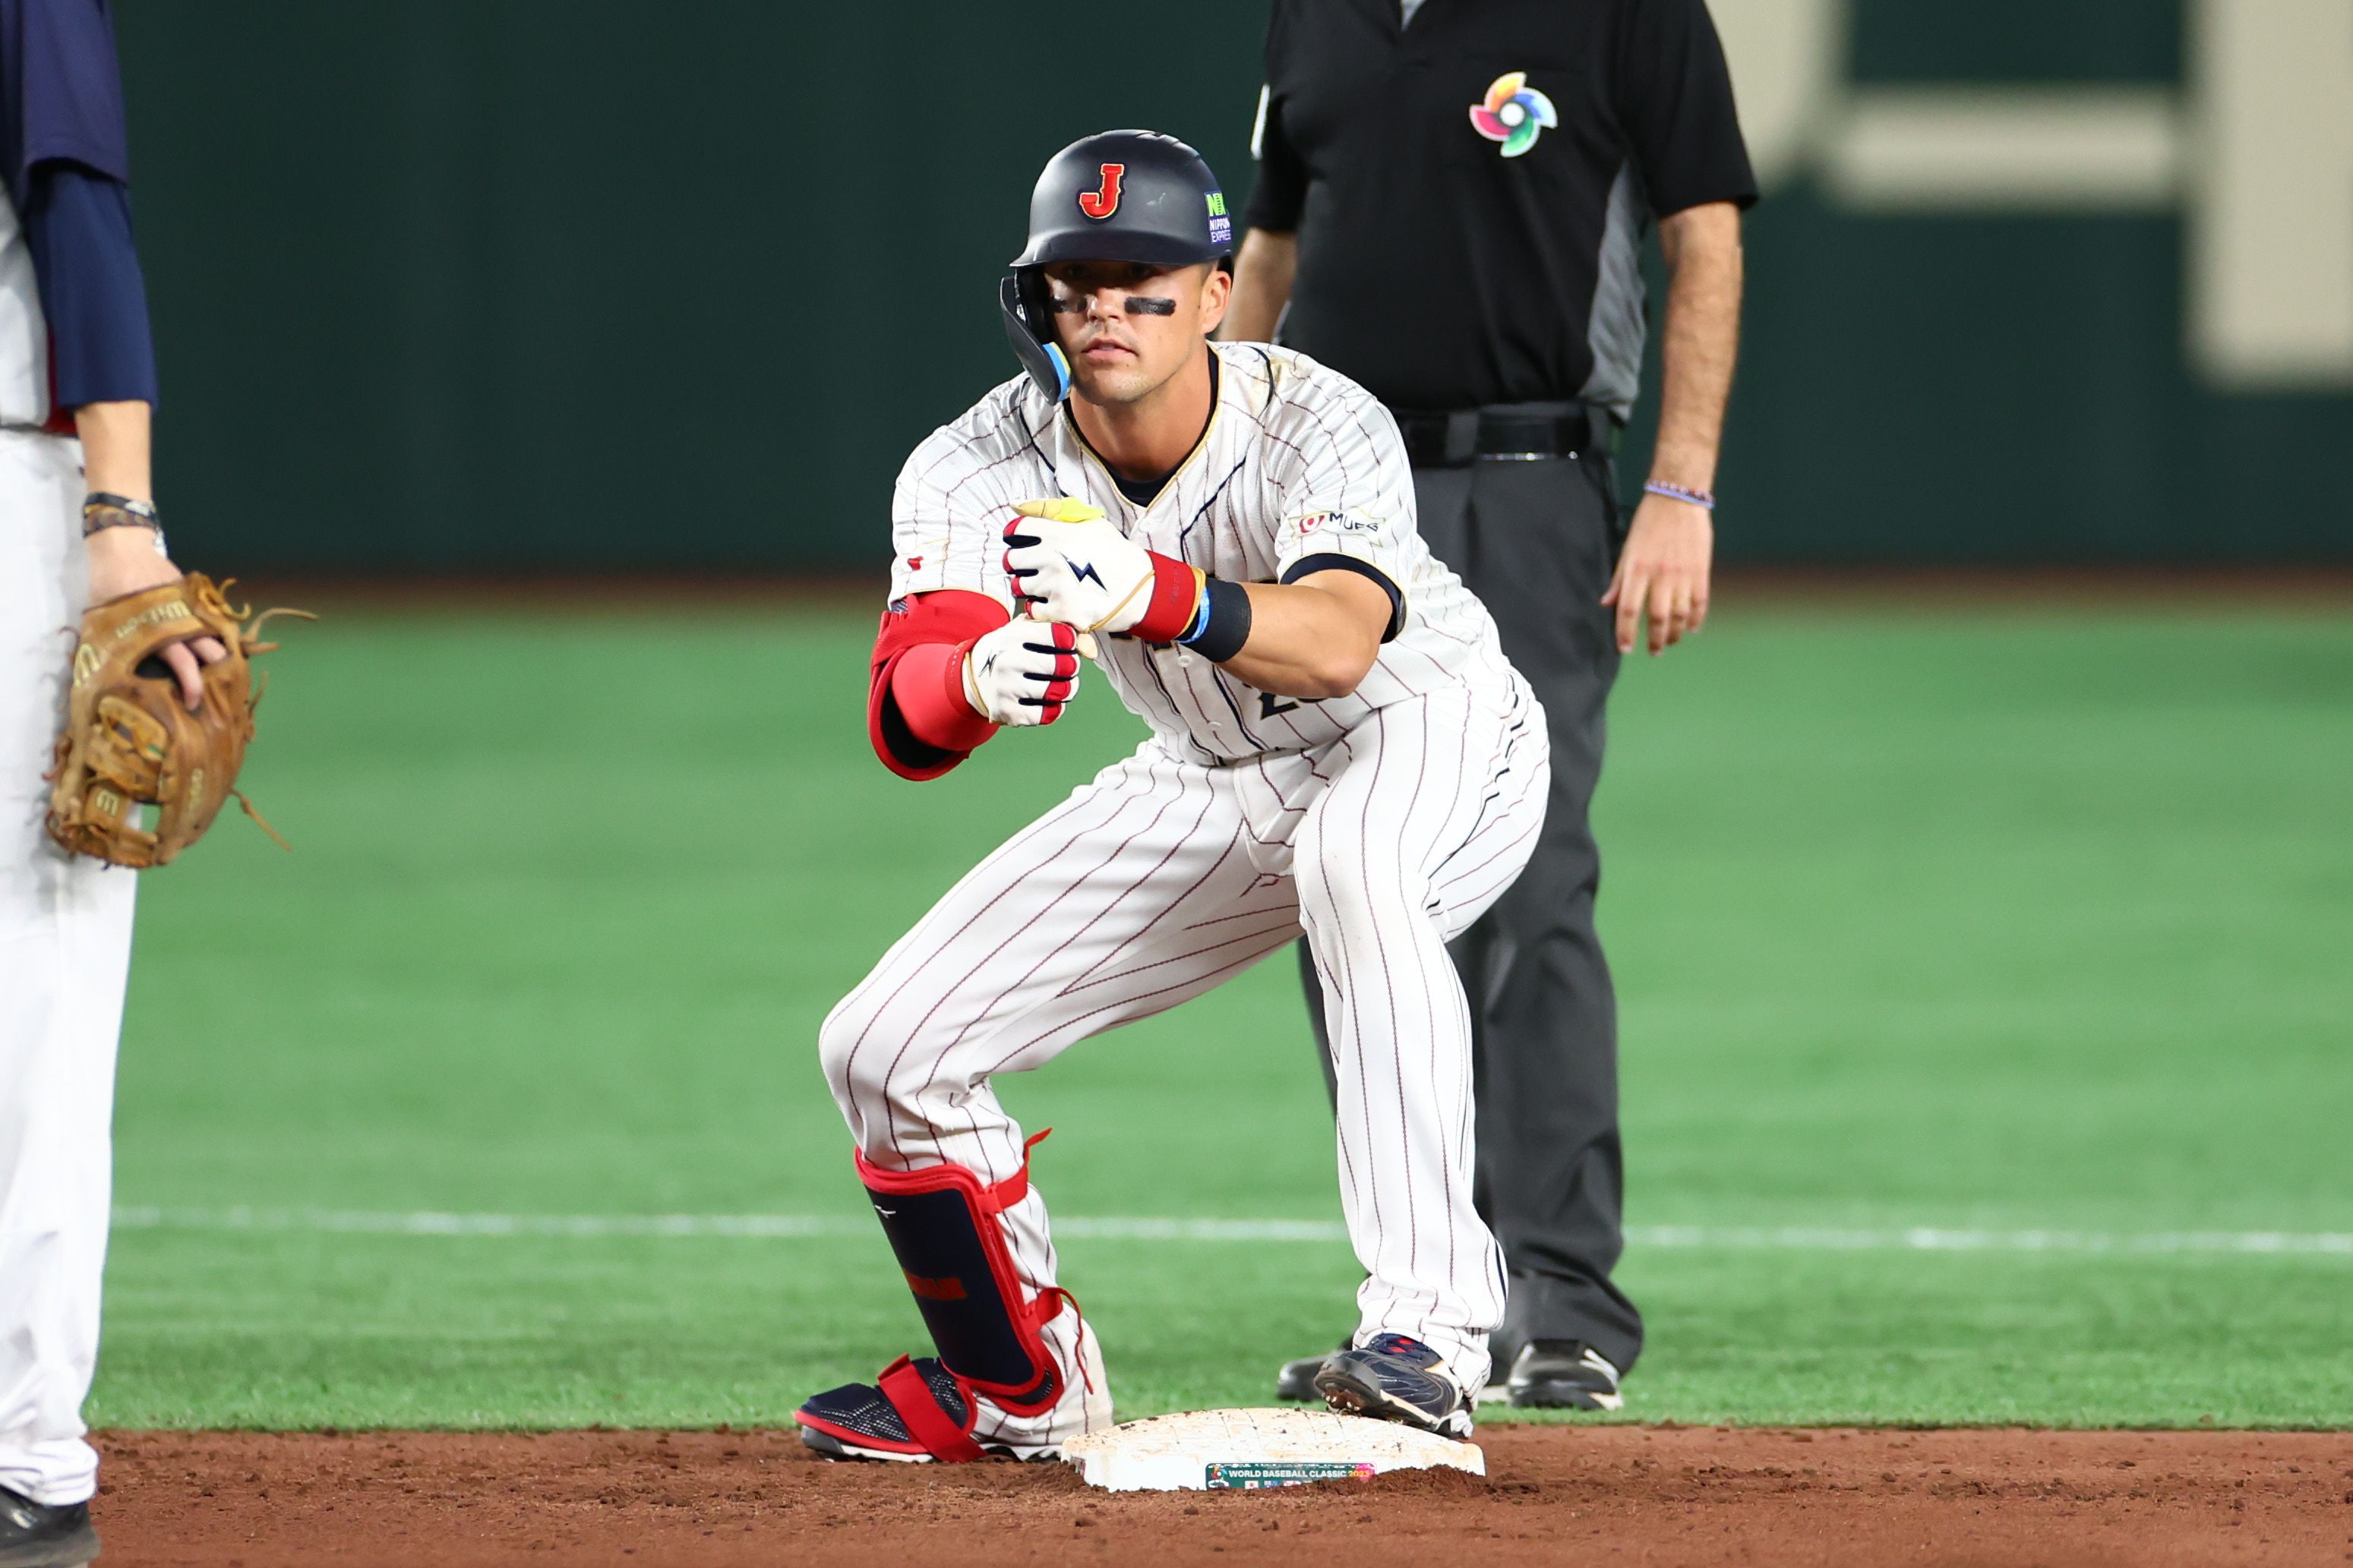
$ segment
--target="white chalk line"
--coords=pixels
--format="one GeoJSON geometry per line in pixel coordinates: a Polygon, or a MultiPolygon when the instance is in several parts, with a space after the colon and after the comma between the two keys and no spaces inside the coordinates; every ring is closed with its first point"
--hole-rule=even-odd
{"type": "MultiPolygon", "coordinates": [[[[234,1207],[198,1208],[131,1205],[115,1208],[112,1223],[122,1230],[218,1231],[460,1237],[655,1237],[785,1239],[874,1237],[877,1226],[866,1216],[765,1214],[556,1215],[234,1207]]],[[[1625,1232],[1629,1247],[1694,1251],[1964,1252],[2154,1255],[2277,1255],[2353,1258],[2353,1233],[2259,1231],[2112,1232],[2089,1230],[1898,1227],[1632,1226],[1625,1232]]],[[[1063,1238],[1214,1243],[1344,1243],[1346,1232],[1336,1221],[1056,1216],[1055,1233],[1063,1238]]]]}

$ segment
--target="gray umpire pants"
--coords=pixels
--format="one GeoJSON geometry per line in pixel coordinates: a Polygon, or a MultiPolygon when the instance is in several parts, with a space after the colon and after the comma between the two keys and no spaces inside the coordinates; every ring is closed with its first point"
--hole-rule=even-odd
{"type": "MultiPolygon", "coordinates": [[[[1594,458],[1477,461],[1466,467],[1415,470],[1420,531],[1437,557],[1456,571],[1491,610],[1508,656],[1533,687],[1549,720],[1553,779],[1545,826],[1525,872],[1494,907],[1451,946],[1470,1002],[1473,1033],[1478,1208],[1502,1243],[1510,1277],[1508,1311],[1492,1347],[1498,1378],[1528,1340],[1584,1340],[1623,1371],[1634,1365],[1642,1342],[1641,1314],[1610,1278],[1622,1249],[1622,1157],[1619,1128],[1614,990],[1594,925],[1599,864],[1588,812],[1601,768],[1607,700],[1619,667],[1612,613],[1601,605],[1624,533],[1610,462],[1594,458]]],[[[1319,985],[1302,943],[1303,974],[1328,1089],[1333,1070],[1319,985]]]]}

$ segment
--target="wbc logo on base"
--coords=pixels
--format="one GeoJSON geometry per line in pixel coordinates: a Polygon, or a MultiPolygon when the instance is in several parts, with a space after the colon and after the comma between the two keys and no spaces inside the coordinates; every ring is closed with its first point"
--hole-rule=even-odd
{"type": "Polygon", "coordinates": [[[1096,191],[1080,193],[1076,204],[1087,217],[1099,221],[1111,217],[1118,208],[1125,164],[1119,163],[1107,163],[1100,165],[1101,184],[1096,191]]]}

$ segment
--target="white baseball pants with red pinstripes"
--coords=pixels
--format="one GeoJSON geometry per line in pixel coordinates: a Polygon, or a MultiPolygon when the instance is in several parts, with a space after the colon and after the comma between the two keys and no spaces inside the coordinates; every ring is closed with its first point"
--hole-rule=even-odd
{"type": "MultiPolygon", "coordinates": [[[[990,1088],[994,1075],[1039,1068],[1074,1043],[1205,993],[1306,932],[1323,978],[1338,1075],[1338,1180],[1351,1241],[1365,1271],[1357,1342],[1395,1331],[1430,1343],[1462,1388],[1477,1391],[1488,1376],[1487,1336],[1504,1310],[1500,1249],[1474,1208],[1472,1058],[1468,1007],[1445,945],[1491,905],[1525,865],[1544,813],[1550,764],[1542,710],[1516,676],[1491,698],[1459,686],[1377,710],[1329,746],[1213,767],[1182,760],[1155,738],[997,849],[943,898],[829,1016],[820,1055],[832,1089],[867,1159],[893,1170],[955,1162],[995,1183],[1019,1167],[1023,1135],[990,1088]]],[[[1048,1342],[1073,1373],[1071,1406],[1025,1422],[983,1406],[976,1435],[1027,1443],[1067,1438],[1079,1426],[1075,1313],[1049,1327],[1048,1342]]],[[[1035,1187],[1005,1218],[1013,1255],[1031,1293],[1057,1282],[1045,1205],[1035,1187]]]]}

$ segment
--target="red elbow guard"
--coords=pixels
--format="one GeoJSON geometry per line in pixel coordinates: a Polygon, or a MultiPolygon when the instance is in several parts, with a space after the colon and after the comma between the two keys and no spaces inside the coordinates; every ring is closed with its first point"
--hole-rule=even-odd
{"type": "Polygon", "coordinates": [[[964,663],[970,642],[955,644],[926,644],[910,650],[897,660],[891,679],[891,695],[910,733],[920,742],[943,751],[968,753],[988,739],[997,726],[974,710],[965,691],[964,663]]]}
{"type": "Polygon", "coordinates": [[[917,595],[898,604],[883,616],[872,660],[869,703],[869,736],[878,756],[892,772],[914,781],[934,778],[951,770],[994,732],[996,726],[972,710],[962,691],[961,651],[972,639],[1008,622],[1009,614],[1000,603],[983,594],[947,589],[917,595]]]}

